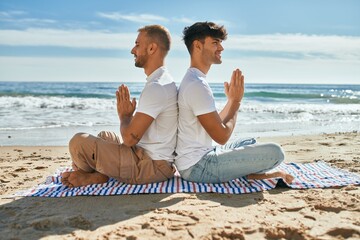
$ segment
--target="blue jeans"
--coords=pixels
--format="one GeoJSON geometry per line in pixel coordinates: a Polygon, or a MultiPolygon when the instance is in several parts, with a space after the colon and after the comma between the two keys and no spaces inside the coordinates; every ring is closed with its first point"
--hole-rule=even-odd
{"type": "Polygon", "coordinates": [[[274,143],[256,144],[256,140],[252,138],[248,139],[240,140],[221,146],[217,146],[211,151],[204,155],[199,162],[187,169],[179,172],[185,180],[196,182],[211,183],[218,183],[225,182],[254,173],[264,173],[278,166],[284,159],[284,153],[280,146],[274,143]]]}

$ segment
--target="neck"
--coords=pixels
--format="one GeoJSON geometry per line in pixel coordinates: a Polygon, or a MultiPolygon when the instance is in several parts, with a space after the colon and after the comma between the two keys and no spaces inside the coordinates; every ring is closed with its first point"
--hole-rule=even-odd
{"type": "Polygon", "coordinates": [[[149,65],[144,67],[144,71],[146,75],[147,76],[151,75],[155,70],[163,66],[164,66],[164,59],[160,59],[156,61],[154,61],[151,59],[148,61],[149,65]]]}
{"type": "Polygon", "coordinates": [[[204,62],[196,60],[195,58],[191,58],[190,68],[191,67],[196,68],[200,70],[200,71],[206,75],[208,72],[211,66],[211,64],[209,65],[204,63],[204,62]]]}

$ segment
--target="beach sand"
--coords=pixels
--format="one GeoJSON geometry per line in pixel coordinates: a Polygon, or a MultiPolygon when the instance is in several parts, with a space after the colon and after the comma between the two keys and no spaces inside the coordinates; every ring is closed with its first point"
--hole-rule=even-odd
{"type": "MultiPolygon", "coordinates": [[[[21,197],[12,198],[11,194],[43,182],[47,176],[53,174],[57,168],[70,165],[70,157],[66,147],[0,147],[0,239],[174,239],[360,239],[360,186],[349,186],[338,188],[297,190],[279,188],[264,192],[238,195],[228,194],[158,194],[119,196],[88,196],[59,198],[21,197]]],[[[356,132],[344,133],[266,138],[259,138],[259,142],[273,141],[282,145],[286,153],[286,162],[297,162],[302,163],[322,160],[336,167],[360,174],[360,134],[356,132]]]]}

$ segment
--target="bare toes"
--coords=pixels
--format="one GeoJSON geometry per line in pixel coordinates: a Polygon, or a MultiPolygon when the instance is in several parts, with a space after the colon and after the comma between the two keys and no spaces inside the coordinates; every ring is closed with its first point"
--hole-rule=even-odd
{"type": "Polygon", "coordinates": [[[61,174],[62,179],[61,180],[62,184],[69,187],[73,187],[74,186],[70,183],[69,178],[72,172],[65,172],[61,174]]]}
{"type": "Polygon", "coordinates": [[[65,179],[66,179],[70,176],[71,172],[63,172],[61,175],[62,178],[65,179]]]}

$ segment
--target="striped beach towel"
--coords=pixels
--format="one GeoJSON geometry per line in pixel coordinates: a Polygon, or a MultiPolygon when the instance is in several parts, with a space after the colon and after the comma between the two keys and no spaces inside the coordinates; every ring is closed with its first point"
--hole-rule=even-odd
{"type": "MultiPolygon", "coordinates": [[[[57,172],[52,176],[47,177],[46,182],[28,190],[17,193],[17,196],[57,197],[81,196],[96,195],[112,195],[135,194],[166,193],[214,193],[237,194],[259,192],[274,189],[280,182],[283,186],[285,183],[277,178],[261,180],[249,180],[244,177],[236,179],[231,181],[218,184],[200,183],[189,182],[184,180],[177,175],[173,178],[163,182],[138,185],[134,185],[122,183],[114,179],[109,179],[109,181],[103,184],[94,184],[86,186],[74,188],[69,188],[61,184],[61,173],[70,170],[67,168],[57,169],[57,172]]],[[[335,168],[323,162],[301,164],[297,163],[283,163],[275,169],[280,170],[292,174],[295,178],[292,184],[286,186],[290,188],[298,189],[317,188],[322,188],[351,185],[360,185],[360,176],[350,172],[335,168]]]]}

